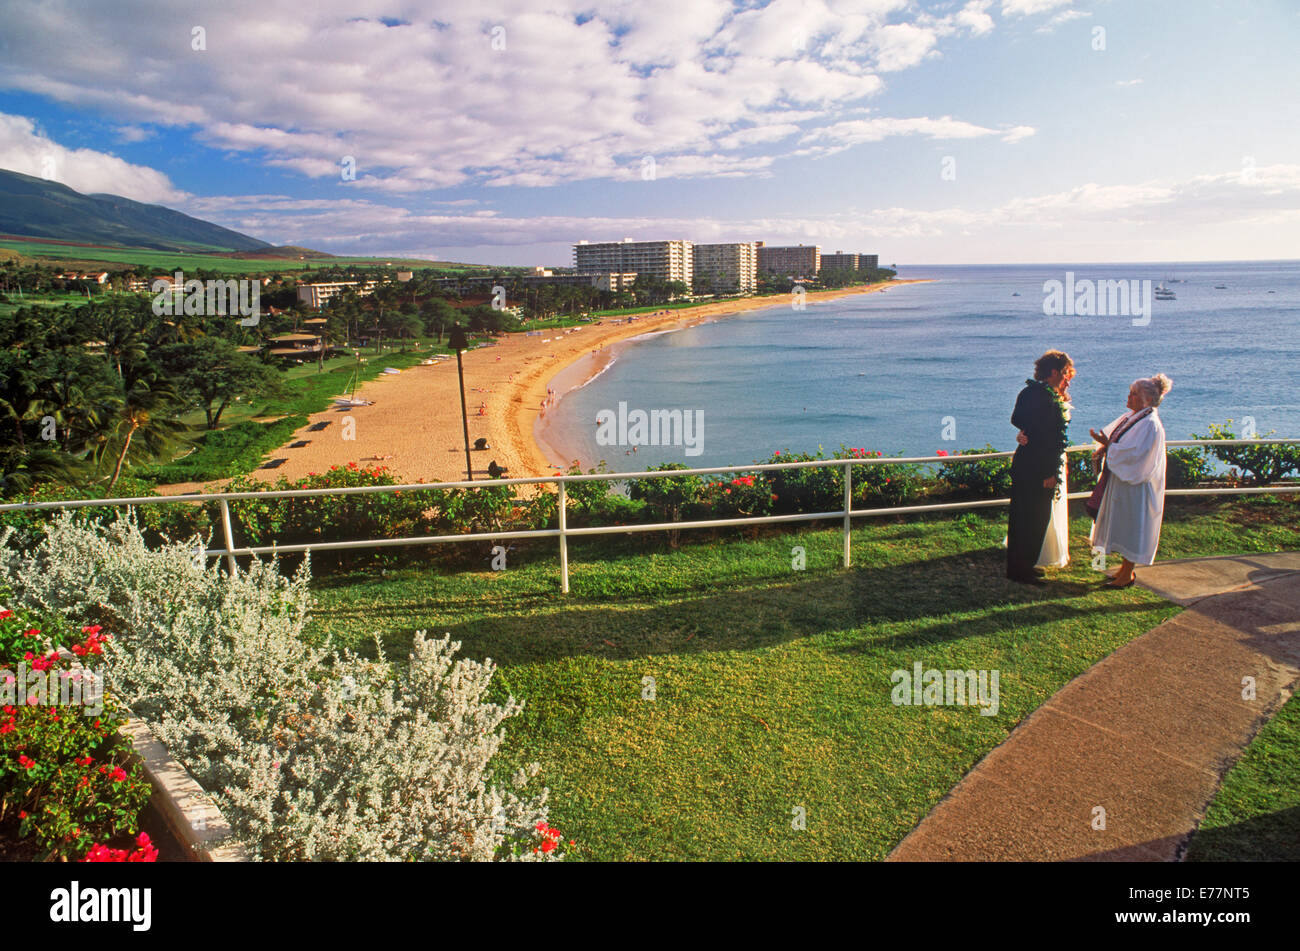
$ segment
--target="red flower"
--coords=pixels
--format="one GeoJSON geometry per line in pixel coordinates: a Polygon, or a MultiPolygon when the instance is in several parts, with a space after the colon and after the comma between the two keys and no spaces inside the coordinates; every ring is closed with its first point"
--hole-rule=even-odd
{"type": "Polygon", "coordinates": [[[28,770],[34,768],[36,764],[35,761],[26,756],[26,754],[20,754],[19,759],[19,764],[24,768],[28,770]]]}
{"type": "Polygon", "coordinates": [[[948,452],[945,450],[937,450],[935,455],[942,456],[947,456],[948,452]]]}
{"type": "Polygon", "coordinates": [[[555,841],[553,839],[547,838],[540,846],[541,851],[545,854],[549,853],[555,849],[556,845],[555,841]]]}
{"type": "Polygon", "coordinates": [[[0,611],[0,619],[6,619],[13,616],[12,610],[6,609],[0,611]]]}

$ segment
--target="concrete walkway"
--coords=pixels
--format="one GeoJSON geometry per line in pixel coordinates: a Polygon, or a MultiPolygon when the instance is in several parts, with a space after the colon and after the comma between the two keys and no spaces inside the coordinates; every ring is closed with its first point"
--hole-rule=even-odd
{"type": "Polygon", "coordinates": [[[892,861],[1070,860],[1178,861],[1217,791],[1223,777],[1267,719],[1277,711],[1300,682],[1300,551],[1275,554],[1173,561],[1137,570],[1138,583],[1188,609],[1124,646],[1066,685],[978,764],[889,855],[892,861]],[[1255,699],[1243,699],[1244,677],[1255,678],[1255,699]],[[1097,806],[1104,808],[1105,829],[1094,828],[1097,806]]]}

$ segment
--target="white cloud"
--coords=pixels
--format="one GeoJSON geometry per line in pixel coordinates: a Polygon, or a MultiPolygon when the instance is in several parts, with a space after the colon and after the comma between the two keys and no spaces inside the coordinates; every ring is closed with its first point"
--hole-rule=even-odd
{"type": "Polygon", "coordinates": [[[1001,11],[1004,16],[1028,16],[1050,11],[1062,6],[1068,6],[1073,0],[1003,0],[1001,11]]]}
{"type": "Polygon", "coordinates": [[[83,193],[109,193],[149,203],[173,203],[185,200],[185,193],[175,188],[165,175],[153,169],[129,163],[109,153],[88,149],[70,149],[58,144],[40,132],[32,121],[25,117],[0,113],[0,168],[57,181],[83,193]]]}
{"type": "Polygon", "coordinates": [[[474,213],[421,213],[359,198],[304,200],[262,195],[194,200],[194,211],[219,217],[223,224],[283,244],[304,244],[339,253],[430,255],[436,247],[492,247],[498,261],[510,246],[563,246],[582,238],[601,240],[629,236],[645,240],[676,234],[697,241],[753,240],[814,242],[839,247],[970,236],[986,242],[995,234],[1033,243],[1035,236],[1080,233],[1150,237],[1153,228],[1183,230],[1242,226],[1264,222],[1292,227],[1300,222],[1300,164],[1255,167],[1248,175],[1237,169],[1178,180],[1106,185],[1093,182],[1053,193],[1014,198],[987,208],[956,207],[925,209],[892,206],[813,217],[757,216],[745,219],[552,215],[521,217],[474,213]]]}
{"type": "Polygon", "coordinates": [[[0,64],[0,86],[42,95],[121,125],[126,142],[145,134],[141,127],[180,132],[247,160],[320,180],[338,178],[343,156],[356,158],[356,188],[395,195],[470,184],[540,187],[590,179],[629,177],[643,155],[655,155],[663,175],[728,176],[766,173],[785,139],[842,117],[845,110],[881,93],[884,75],[940,55],[943,38],[991,31],[990,0],[971,0],[949,15],[917,11],[911,0],[778,0],[750,9],[722,0],[612,0],[593,8],[586,0],[442,0],[433,8],[420,0],[322,0],[305,8],[296,0],[229,0],[194,13],[159,0],[125,0],[110,7],[69,0],[0,0],[9,45],[0,64]],[[75,56],[66,55],[66,24],[98,39],[75,56]],[[206,50],[192,49],[191,30],[197,24],[206,30],[206,50]],[[387,27],[380,17],[404,21],[387,27]]]}

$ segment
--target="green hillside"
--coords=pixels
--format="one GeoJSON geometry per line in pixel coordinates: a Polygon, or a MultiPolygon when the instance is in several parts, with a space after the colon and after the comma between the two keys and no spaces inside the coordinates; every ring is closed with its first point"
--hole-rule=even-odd
{"type": "Polygon", "coordinates": [[[157,250],[210,251],[216,250],[252,251],[269,247],[265,242],[158,205],[151,205],[114,195],[80,193],[60,183],[0,169],[0,234],[95,244],[120,245],[157,250]]]}

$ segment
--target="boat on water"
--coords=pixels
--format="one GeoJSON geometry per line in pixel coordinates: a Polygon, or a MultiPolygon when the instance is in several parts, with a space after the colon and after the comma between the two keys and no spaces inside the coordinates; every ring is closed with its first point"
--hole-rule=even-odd
{"type": "Polygon", "coordinates": [[[1154,288],[1153,293],[1154,299],[1167,301],[1172,300],[1176,300],[1176,294],[1162,283],[1154,288]]]}
{"type": "Polygon", "coordinates": [[[1019,297],[1021,296],[1020,292],[1015,292],[1011,295],[1014,297],[1019,297]]]}
{"type": "Polygon", "coordinates": [[[1213,286],[1216,289],[1227,289],[1227,285],[1223,284],[1217,284],[1213,286]]]}

